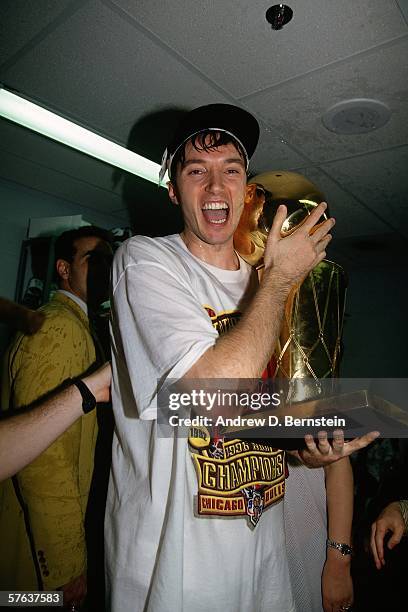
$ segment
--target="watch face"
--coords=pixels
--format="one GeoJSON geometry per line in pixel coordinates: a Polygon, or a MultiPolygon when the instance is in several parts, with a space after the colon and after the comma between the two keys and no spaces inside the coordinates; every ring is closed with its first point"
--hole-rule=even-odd
{"type": "Polygon", "coordinates": [[[343,555],[347,555],[352,553],[352,549],[351,547],[347,545],[343,545],[341,551],[343,555]]]}
{"type": "Polygon", "coordinates": [[[95,407],[96,403],[94,399],[90,398],[89,398],[83,401],[83,408],[84,412],[88,412],[92,410],[95,407]]]}
{"type": "Polygon", "coordinates": [[[327,543],[329,547],[337,549],[342,555],[351,555],[352,553],[352,548],[348,545],[343,543],[339,543],[332,541],[328,541],[327,543]]]}

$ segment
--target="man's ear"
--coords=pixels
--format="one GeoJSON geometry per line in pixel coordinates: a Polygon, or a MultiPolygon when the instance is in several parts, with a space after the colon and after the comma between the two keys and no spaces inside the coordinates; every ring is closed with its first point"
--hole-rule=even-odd
{"type": "Polygon", "coordinates": [[[62,259],[58,259],[56,262],[56,268],[58,276],[63,280],[67,280],[69,276],[70,272],[70,265],[67,261],[62,259]]]}
{"type": "Polygon", "coordinates": [[[168,191],[169,193],[169,197],[172,203],[176,205],[179,205],[179,201],[178,201],[175,188],[171,182],[172,181],[168,181],[167,184],[168,191]]]}
{"type": "Polygon", "coordinates": [[[256,184],[252,183],[253,184],[247,184],[246,189],[244,201],[245,204],[251,204],[255,195],[256,189],[256,184]]]}

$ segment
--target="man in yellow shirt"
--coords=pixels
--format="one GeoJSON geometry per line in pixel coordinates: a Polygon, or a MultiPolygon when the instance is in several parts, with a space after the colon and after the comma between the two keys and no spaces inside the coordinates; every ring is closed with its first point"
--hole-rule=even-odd
{"type": "MultiPolygon", "coordinates": [[[[84,520],[93,467],[93,456],[97,430],[95,411],[83,416],[30,465],[21,471],[13,480],[6,481],[0,490],[0,538],[4,552],[0,558],[0,589],[63,589],[65,603],[80,602],[86,595],[86,552],[84,520]]],[[[55,389],[68,379],[83,375],[96,361],[95,347],[89,324],[87,305],[91,297],[89,293],[88,262],[93,251],[109,251],[109,234],[99,228],[90,226],[66,232],[59,237],[55,245],[56,269],[59,281],[59,289],[51,301],[42,308],[45,319],[40,331],[31,336],[18,334],[8,353],[7,360],[8,408],[28,406],[55,389]]]]}

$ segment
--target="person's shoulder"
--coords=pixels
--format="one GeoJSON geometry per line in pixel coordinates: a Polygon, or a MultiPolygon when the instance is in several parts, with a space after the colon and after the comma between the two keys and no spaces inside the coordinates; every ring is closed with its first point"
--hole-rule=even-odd
{"type": "Polygon", "coordinates": [[[179,234],[169,236],[152,238],[144,236],[134,236],[123,244],[115,254],[112,272],[112,289],[114,294],[122,279],[129,273],[137,274],[139,279],[145,274],[152,275],[157,279],[173,277],[174,281],[188,286],[191,281],[191,263],[189,263],[191,256],[182,241],[179,234]]]}
{"type": "Polygon", "coordinates": [[[71,315],[66,306],[61,302],[60,302],[53,296],[50,301],[45,304],[39,308],[39,311],[43,313],[45,316],[44,322],[40,331],[45,332],[56,321],[71,315]]]}
{"type": "Polygon", "coordinates": [[[61,334],[65,337],[69,329],[70,336],[77,334],[83,335],[87,328],[87,316],[83,314],[79,306],[72,300],[68,297],[57,293],[51,300],[39,309],[45,314],[45,319],[42,327],[37,334],[57,336],[61,334]]]}
{"type": "Polygon", "coordinates": [[[152,238],[147,236],[137,235],[124,242],[115,253],[114,262],[114,272],[119,273],[124,270],[129,266],[139,264],[165,265],[167,268],[171,263],[176,264],[180,259],[179,236],[175,234],[169,236],[152,238]]]}
{"type": "Polygon", "coordinates": [[[57,291],[46,304],[39,309],[39,310],[45,314],[46,320],[63,317],[71,317],[75,316],[76,311],[80,308],[76,303],[67,296],[57,291]]]}

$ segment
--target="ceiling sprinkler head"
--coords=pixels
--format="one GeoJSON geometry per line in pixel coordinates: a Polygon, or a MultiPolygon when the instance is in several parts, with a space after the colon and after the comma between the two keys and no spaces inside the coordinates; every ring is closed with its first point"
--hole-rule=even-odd
{"type": "Polygon", "coordinates": [[[291,20],[293,16],[293,11],[288,5],[282,4],[277,4],[269,8],[266,13],[266,17],[267,21],[271,24],[272,29],[279,30],[291,20]]]}

